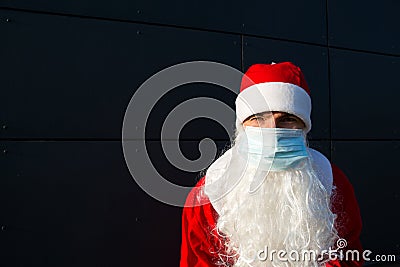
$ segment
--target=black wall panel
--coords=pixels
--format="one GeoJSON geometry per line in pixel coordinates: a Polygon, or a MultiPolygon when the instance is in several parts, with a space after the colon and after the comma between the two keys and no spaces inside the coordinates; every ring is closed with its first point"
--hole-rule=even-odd
{"type": "Polygon", "coordinates": [[[343,47],[354,49],[370,51],[395,55],[400,55],[400,49],[399,38],[400,32],[398,20],[398,13],[400,9],[400,2],[393,0],[371,1],[355,0],[351,1],[342,0],[328,1],[329,34],[329,45],[343,47]]]}
{"type": "Polygon", "coordinates": [[[332,49],[330,53],[331,59],[331,90],[332,112],[332,134],[333,138],[348,139],[396,139],[400,138],[400,122],[399,113],[397,109],[400,92],[397,85],[398,75],[400,71],[400,62],[398,57],[377,55],[364,53],[352,52],[332,49]]]}
{"type": "Polygon", "coordinates": [[[44,0],[37,2],[22,0],[18,1],[4,0],[0,6],[7,7],[75,15],[127,20],[139,22],[153,23],[221,31],[250,34],[322,44],[326,44],[326,29],[325,25],[326,19],[326,8],[325,1],[311,0],[306,3],[292,0],[278,1],[261,1],[248,4],[238,2],[200,1],[186,1],[182,0],[164,1],[129,1],[125,0],[111,1],[97,1],[89,0],[70,2],[72,1],[58,1],[44,0]]]}
{"type": "Polygon", "coordinates": [[[327,49],[324,47],[272,40],[259,38],[245,37],[244,42],[243,59],[245,70],[251,65],[257,63],[266,63],[287,61],[291,61],[301,67],[303,71],[311,91],[312,105],[312,129],[308,136],[313,139],[330,138],[330,115],[329,92],[328,67],[328,56],[327,49]]]}
{"type": "MultiPolygon", "coordinates": [[[[0,65],[0,82],[9,88],[2,97],[4,101],[1,114],[1,121],[7,124],[7,131],[2,132],[2,137],[59,138],[63,137],[76,138],[120,138],[123,116],[130,99],[137,88],[152,75],[166,67],[182,62],[200,60],[212,60],[240,69],[240,36],[197,31],[158,27],[118,22],[98,21],[60,16],[34,14],[1,10],[0,15],[9,18],[11,22],[2,24],[4,41],[1,46],[1,59],[8,64],[0,65]]],[[[218,94],[221,101],[228,101],[233,105],[232,96],[226,91],[218,94]]],[[[204,94],[203,87],[194,87],[200,89],[197,94],[204,94]]],[[[215,90],[208,90],[212,98],[215,90]]],[[[218,137],[225,138],[226,134],[218,137]]]]}
{"type": "Polygon", "coordinates": [[[188,1],[180,0],[164,1],[160,0],[154,1],[140,1],[118,0],[117,1],[103,0],[98,1],[94,0],[73,1],[75,2],[61,0],[56,2],[49,0],[43,0],[34,3],[28,0],[13,1],[5,0],[0,5],[0,7],[7,7],[48,12],[52,12],[66,14],[124,20],[157,24],[164,24],[185,27],[204,28],[204,29],[235,32],[240,32],[242,28],[242,24],[240,20],[241,5],[231,4],[215,1],[188,1]]]}
{"type": "Polygon", "coordinates": [[[105,241],[109,231],[113,231],[113,225],[114,219],[119,223],[130,221],[130,231],[125,232],[127,237],[138,230],[134,223],[139,211],[143,194],[129,176],[124,165],[119,142],[63,142],[5,141],[1,143],[2,149],[6,149],[7,153],[1,156],[6,175],[2,175],[1,184],[2,209],[1,224],[6,228],[1,233],[0,239],[4,246],[3,255],[7,266],[80,266],[86,264],[103,266],[102,263],[107,255],[105,249],[111,245],[105,241]],[[124,204],[129,206],[129,210],[119,216],[109,217],[112,212],[114,195],[118,190],[119,197],[129,192],[129,199],[125,200],[124,204]]]}
{"type": "Polygon", "coordinates": [[[270,37],[281,39],[285,39],[320,44],[326,44],[326,5],[325,1],[313,0],[306,1],[284,0],[282,1],[260,1],[249,3],[243,3],[243,13],[244,33],[270,37]]]}
{"type": "Polygon", "coordinates": [[[383,156],[386,155],[398,155],[400,151],[400,141],[334,141],[332,159],[345,173],[352,183],[360,206],[363,223],[362,242],[365,249],[369,249],[375,253],[389,253],[398,254],[400,247],[400,231],[398,225],[399,216],[398,211],[400,200],[398,189],[399,180],[398,167],[398,157],[394,156],[383,156]]]}
{"type": "MultiPolygon", "coordinates": [[[[235,101],[240,85],[240,81],[238,81],[236,87],[235,93],[220,86],[202,83],[187,84],[178,87],[168,93],[159,100],[153,108],[146,123],[146,131],[145,136],[149,139],[175,139],[179,136],[179,140],[200,140],[204,138],[211,138],[214,140],[227,140],[234,134],[235,114],[235,101]],[[190,109],[185,117],[183,111],[173,111],[179,105],[184,105],[182,110],[190,109]],[[170,132],[165,130],[164,136],[161,136],[161,130],[167,126],[176,128],[170,132]],[[209,119],[205,117],[204,109],[209,109],[213,119],[209,119]],[[184,124],[178,123],[178,117],[182,119],[186,117],[191,120],[184,124]],[[215,100],[219,101],[211,107],[212,102],[206,102],[209,100],[213,101],[215,100]],[[169,121],[165,121],[168,116],[172,116],[169,121]],[[182,130],[174,126],[183,126],[182,130]],[[172,124],[171,120],[176,120],[172,124]],[[195,101],[192,103],[186,101],[195,101]],[[229,113],[226,113],[227,109],[229,113]]],[[[141,131],[134,132],[133,138],[141,138],[141,131]]]]}
{"type": "Polygon", "coordinates": [[[331,158],[331,145],[330,141],[319,141],[309,140],[309,147],[310,147],[320,152],[321,153],[330,160],[331,158]]]}
{"type": "MultiPolygon", "coordinates": [[[[6,266],[145,266],[151,258],[151,266],[177,266],[179,259],[181,231],[181,209],[164,204],[155,200],[142,191],[132,178],[125,163],[120,141],[56,141],[52,142],[32,141],[1,141],[0,147],[8,152],[1,154],[2,174],[0,181],[0,226],[0,243],[2,247],[2,262],[6,261],[6,266]]],[[[198,172],[185,172],[170,166],[162,151],[160,141],[147,141],[147,149],[155,168],[165,179],[192,187],[200,177],[198,172]]],[[[181,146],[187,158],[198,158],[198,141],[181,141],[181,146]]],[[[218,151],[224,148],[228,142],[217,142],[218,151]]]]}
{"type": "MultiPolygon", "coordinates": [[[[292,61],[304,71],[312,93],[313,108],[312,113],[313,129],[310,134],[310,146],[322,152],[346,173],[353,185],[361,208],[364,227],[362,239],[365,248],[377,253],[399,254],[400,233],[398,228],[399,184],[396,167],[399,151],[398,87],[399,59],[398,1],[296,1],[292,0],[224,3],[213,1],[96,1],[2,0],[0,7],[0,160],[0,266],[178,266],[181,236],[181,209],[161,203],[146,194],[133,180],[123,157],[121,135],[123,117],[129,101],[139,86],[155,73],[175,64],[189,61],[206,60],[223,63],[243,71],[254,63],[292,61]]],[[[168,93],[154,106],[146,125],[146,141],[139,134],[132,142],[137,146],[144,142],[155,169],[167,180],[179,185],[193,186],[202,174],[197,171],[185,171],[173,166],[162,152],[161,131],[167,115],[180,103],[201,97],[222,101],[233,110],[236,94],[214,85],[196,83],[178,87],[168,93]]],[[[180,148],[185,157],[194,160],[200,156],[199,141],[209,137],[216,141],[217,155],[229,145],[229,135],[219,122],[197,117],[180,131],[180,148]]],[[[228,123],[234,125],[234,115],[226,114],[228,123]]],[[[167,136],[164,141],[174,143],[176,136],[167,136]]],[[[145,156],[138,151],[137,160],[145,156]]]]}

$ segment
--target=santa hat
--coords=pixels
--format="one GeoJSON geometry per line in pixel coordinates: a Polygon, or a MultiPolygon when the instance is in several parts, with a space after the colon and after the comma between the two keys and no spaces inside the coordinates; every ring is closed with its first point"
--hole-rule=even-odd
{"type": "Polygon", "coordinates": [[[240,92],[236,100],[236,128],[241,127],[244,120],[250,116],[258,113],[270,111],[278,111],[292,114],[300,118],[306,124],[305,132],[309,132],[311,128],[311,104],[310,91],[307,84],[301,69],[290,62],[282,62],[284,63],[260,64],[252,65],[243,76],[241,84],[240,92]]]}

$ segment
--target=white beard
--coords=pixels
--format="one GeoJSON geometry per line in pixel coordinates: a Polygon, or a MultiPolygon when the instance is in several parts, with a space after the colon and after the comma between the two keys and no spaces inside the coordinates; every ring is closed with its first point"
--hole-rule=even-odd
{"type": "MultiPolygon", "coordinates": [[[[277,251],[282,250],[286,251],[286,258],[291,258],[287,255],[293,251],[300,252],[304,250],[320,251],[334,247],[334,242],[338,238],[334,223],[335,217],[330,208],[330,201],[331,195],[321,182],[313,168],[310,160],[306,160],[302,169],[274,172],[270,171],[266,175],[265,179],[255,192],[249,193],[249,185],[256,175],[260,175],[255,168],[248,167],[244,173],[237,173],[242,177],[237,185],[224,197],[223,204],[219,209],[219,217],[217,221],[217,231],[222,235],[227,237],[225,246],[228,253],[220,258],[233,257],[237,260],[234,266],[318,266],[318,261],[297,260],[281,261],[277,259],[277,253],[272,262],[270,257],[265,261],[261,261],[258,257],[268,255],[257,253],[262,250],[268,253],[273,250],[277,251]]],[[[234,175],[231,171],[229,175],[234,175]]]]}

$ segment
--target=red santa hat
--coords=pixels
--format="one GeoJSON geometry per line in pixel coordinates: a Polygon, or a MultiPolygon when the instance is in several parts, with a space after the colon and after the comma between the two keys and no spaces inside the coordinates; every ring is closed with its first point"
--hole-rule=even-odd
{"type": "Polygon", "coordinates": [[[236,100],[236,126],[241,127],[244,120],[250,116],[258,113],[270,111],[278,111],[292,114],[300,118],[306,124],[305,132],[309,132],[311,128],[311,104],[310,91],[307,84],[301,69],[290,62],[281,62],[283,63],[261,64],[256,64],[251,66],[242,78],[240,92],[236,100]]]}

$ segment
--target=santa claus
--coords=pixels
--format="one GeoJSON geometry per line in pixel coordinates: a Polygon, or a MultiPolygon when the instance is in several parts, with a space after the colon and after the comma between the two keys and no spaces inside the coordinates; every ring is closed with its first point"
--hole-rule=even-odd
{"type": "Polygon", "coordinates": [[[289,62],[274,64],[257,64],[250,67],[243,77],[240,92],[236,100],[236,136],[230,148],[209,167],[204,177],[198,182],[189,195],[183,210],[182,227],[181,267],[214,266],[362,266],[362,258],[345,258],[346,251],[351,250],[361,253],[362,248],[359,239],[361,228],[361,220],[358,206],[352,186],[342,171],[319,152],[308,147],[306,135],[311,129],[311,104],[310,91],[300,68],[289,62]]]}

